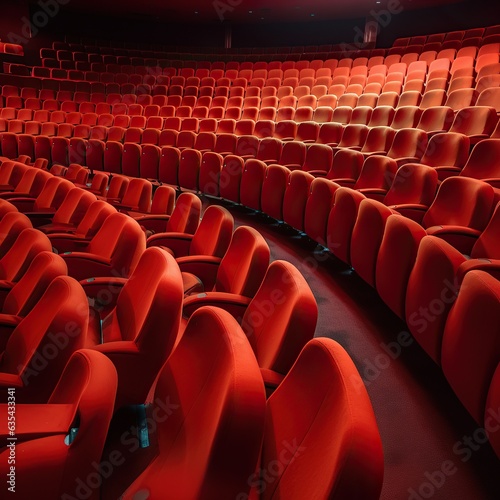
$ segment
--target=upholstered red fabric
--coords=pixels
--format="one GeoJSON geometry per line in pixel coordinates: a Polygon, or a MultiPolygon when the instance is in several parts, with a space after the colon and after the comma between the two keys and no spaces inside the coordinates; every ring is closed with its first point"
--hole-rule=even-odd
{"type": "MultiPolygon", "coordinates": [[[[105,354],[113,361],[118,373],[118,388],[116,402],[116,409],[125,405],[144,403],[151,386],[163,364],[177,341],[182,307],[183,293],[181,274],[174,258],[161,248],[149,248],[142,255],[133,273],[120,290],[102,283],[100,289],[118,293],[116,305],[108,315],[102,317],[100,332],[93,332],[94,339],[100,333],[102,343],[93,348],[105,354]]],[[[97,299],[103,296],[91,280],[89,284],[97,299]]]]}
{"type": "Polygon", "coordinates": [[[305,346],[296,362],[283,382],[268,400],[265,432],[260,463],[255,476],[251,476],[254,498],[267,499],[285,498],[290,499],[318,498],[374,500],[379,498],[383,477],[383,454],[381,441],[372,407],[361,378],[349,356],[339,344],[329,338],[315,338],[305,346]]]}
{"type": "Polygon", "coordinates": [[[327,225],[327,246],[331,253],[348,265],[351,261],[351,242],[352,232],[357,218],[360,202],[366,198],[362,193],[347,187],[341,187],[335,193],[334,203],[329,214],[327,225]]]}
{"type": "Polygon", "coordinates": [[[479,425],[484,422],[486,402],[489,388],[500,358],[500,351],[499,332],[497,326],[497,320],[500,310],[500,282],[488,274],[482,271],[470,271],[465,277],[457,298],[448,315],[442,340],[441,363],[444,374],[455,393],[479,425]]]}
{"type": "Polygon", "coordinates": [[[171,215],[151,214],[136,218],[140,225],[146,229],[155,233],[170,232],[194,234],[199,224],[201,209],[201,199],[193,193],[182,193],[177,199],[171,215]]]}
{"type": "Polygon", "coordinates": [[[107,217],[99,230],[82,251],[62,253],[62,256],[68,266],[68,274],[79,280],[97,276],[119,276],[126,277],[130,276],[146,247],[146,239],[144,233],[136,221],[124,214],[116,213],[107,217]]]}
{"type": "Polygon", "coordinates": [[[160,246],[168,248],[171,253],[176,257],[181,259],[186,256],[197,255],[201,255],[217,257],[218,263],[226,251],[230,242],[234,224],[234,220],[231,214],[224,207],[211,206],[206,209],[201,222],[197,228],[194,235],[181,232],[159,233],[149,237],[147,241],[148,247],[155,246],[160,246]]]}
{"type": "Polygon", "coordinates": [[[410,274],[415,262],[418,248],[421,240],[426,234],[424,229],[417,223],[406,217],[394,214],[388,217],[377,256],[375,280],[376,288],[379,295],[384,301],[400,318],[405,319],[405,300],[407,287],[410,274]]]}
{"type": "MultiPolygon", "coordinates": [[[[111,362],[104,356],[94,351],[86,350],[78,350],[71,357],[56,387],[48,400],[48,404],[40,405],[32,404],[18,405],[18,424],[26,433],[21,442],[16,443],[16,474],[24,480],[16,482],[16,494],[23,498],[61,498],[66,495],[76,497],[84,490],[87,499],[96,499],[100,497],[99,489],[92,480],[95,473],[95,464],[100,463],[103,448],[112,415],[117,381],[116,372],[111,362]],[[35,434],[43,421],[44,414],[47,422],[60,421],[62,425],[42,434],[35,434]],[[66,443],[70,428],[77,428],[76,436],[70,444],[66,443]]],[[[8,463],[9,449],[0,453],[1,461],[0,470],[6,477],[11,467],[8,463]]]]}
{"type": "Polygon", "coordinates": [[[236,498],[240,493],[247,494],[250,488],[246,481],[256,468],[261,445],[264,424],[265,404],[264,388],[255,356],[241,328],[228,313],[219,309],[206,307],[199,310],[193,315],[179,344],[167,361],[161,373],[156,387],[153,405],[157,406],[166,400],[174,408],[168,417],[157,423],[158,454],[124,492],[123,499],[132,499],[146,491],[151,498],[163,497],[167,487],[174,498],[236,498]]]}
{"type": "Polygon", "coordinates": [[[366,198],[360,202],[356,221],[352,233],[350,249],[350,257],[351,265],[357,274],[369,284],[374,287],[376,283],[376,266],[377,258],[387,219],[394,211],[378,201],[366,198]]]}
{"type": "Polygon", "coordinates": [[[4,280],[13,282],[17,282],[23,275],[26,271],[34,257],[39,253],[43,251],[51,251],[52,247],[49,240],[44,234],[33,228],[27,228],[22,230],[10,248],[0,260],[0,280],[4,280]]]}
{"type": "Polygon", "coordinates": [[[8,387],[16,387],[16,402],[42,403],[47,402],[59,379],[68,360],[74,351],[83,347],[86,342],[89,318],[89,310],[86,296],[80,284],[69,276],[59,276],[52,281],[39,301],[11,334],[0,362],[0,389],[5,399],[5,392],[8,387]]]}
{"type": "Polygon", "coordinates": [[[498,408],[500,408],[500,365],[498,365],[492,378],[488,393],[483,426],[487,430],[490,443],[498,456],[500,456],[500,430],[497,424],[498,420],[494,417],[498,414],[498,408]]]}
{"type": "Polygon", "coordinates": [[[5,213],[5,215],[0,219],[0,258],[3,257],[13,244],[19,235],[24,229],[32,227],[31,221],[25,215],[16,211],[5,213]]]}

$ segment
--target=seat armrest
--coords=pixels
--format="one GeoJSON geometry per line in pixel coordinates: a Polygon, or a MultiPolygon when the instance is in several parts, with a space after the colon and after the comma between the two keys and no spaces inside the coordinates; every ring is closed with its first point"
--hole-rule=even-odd
{"type": "Polygon", "coordinates": [[[221,292],[207,292],[193,295],[186,297],[183,303],[183,317],[189,317],[199,308],[203,306],[214,306],[222,308],[228,312],[240,322],[251,300],[251,298],[245,296],[221,292]]]}
{"type": "Polygon", "coordinates": [[[284,378],[284,375],[273,370],[264,368],[260,368],[261,373],[264,383],[266,391],[266,398],[268,398],[280,384],[284,378]]]}
{"type": "Polygon", "coordinates": [[[76,236],[72,234],[62,233],[52,233],[47,235],[51,242],[53,247],[56,248],[59,253],[68,252],[84,252],[87,248],[91,238],[85,238],[76,236]]]}
{"type": "Polygon", "coordinates": [[[186,256],[175,259],[177,262],[181,271],[185,273],[190,273],[198,277],[204,285],[204,290],[210,290],[214,287],[219,266],[221,261],[221,257],[209,256],[186,256]]]}
{"type": "Polygon", "coordinates": [[[170,218],[170,215],[150,214],[143,214],[141,215],[134,215],[133,218],[144,228],[155,233],[162,233],[166,232],[168,222],[170,218]]]}
{"type": "Polygon", "coordinates": [[[17,198],[9,200],[9,202],[17,208],[19,212],[29,212],[33,211],[34,206],[36,199],[34,198],[24,197],[20,197],[22,198],[17,198]]]}
{"type": "Polygon", "coordinates": [[[150,236],[147,240],[147,247],[154,246],[166,247],[171,249],[175,257],[181,257],[189,255],[189,250],[193,236],[187,233],[169,232],[167,233],[160,233],[150,236]]]}
{"type": "Polygon", "coordinates": [[[395,205],[388,207],[396,211],[402,215],[418,223],[421,223],[423,218],[425,214],[428,209],[428,206],[421,204],[404,204],[400,205],[395,205]]]}
{"type": "Polygon", "coordinates": [[[81,280],[80,283],[86,294],[93,302],[92,306],[104,317],[103,313],[104,309],[109,310],[113,308],[123,287],[127,282],[128,278],[112,277],[93,277],[83,280],[81,280]]]}
{"type": "Polygon", "coordinates": [[[459,265],[457,272],[457,282],[460,286],[464,278],[467,273],[473,270],[479,270],[484,271],[488,273],[498,280],[500,280],[500,259],[491,259],[481,258],[479,259],[471,259],[466,261],[459,265]]]}
{"type": "Polygon", "coordinates": [[[103,276],[113,276],[113,271],[109,260],[94,254],[90,254],[82,252],[68,252],[60,254],[60,255],[65,261],[68,267],[68,275],[80,281],[89,278],[103,276]]]}
{"type": "MultiPolygon", "coordinates": [[[[19,404],[15,406],[15,436],[18,442],[26,441],[56,435],[67,435],[75,419],[76,405],[72,404],[19,404]]],[[[12,428],[9,419],[13,406],[6,404],[0,404],[0,437],[4,439],[11,435],[12,428]]]]}
{"type": "Polygon", "coordinates": [[[442,225],[438,226],[433,226],[426,229],[427,234],[430,235],[436,236],[446,241],[463,254],[470,255],[472,248],[480,235],[481,231],[467,227],[452,225],[442,225]]]}
{"type": "Polygon", "coordinates": [[[387,190],[386,190],[379,188],[362,188],[356,190],[358,191],[368,198],[373,199],[377,201],[383,202],[383,200],[386,194],[387,194],[387,190]]]}

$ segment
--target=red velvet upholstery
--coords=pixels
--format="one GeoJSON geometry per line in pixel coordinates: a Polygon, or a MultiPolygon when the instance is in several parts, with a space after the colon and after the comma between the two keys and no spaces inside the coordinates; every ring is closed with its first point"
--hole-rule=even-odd
{"type": "Polygon", "coordinates": [[[68,360],[74,351],[83,347],[86,343],[89,317],[87,299],[81,286],[72,277],[60,276],[53,280],[35,306],[19,324],[11,334],[0,362],[0,389],[5,400],[5,392],[8,387],[16,387],[16,402],[42,403],[47,402],[59,379],[68,360]]]}
{"type": "MultiPolygon", "coordinates": [[[[174,258],[160,248],[149,248],[142,255],[136,268],[121,290],[106,285],[106,280],[96,280],[99,285],[92,281],[83,284],[88,295],[98,299],[107,296],[100,291],[117,292],[116,306],[108,314],[101,316],[102,322],[100,332],[93,332],[94,339],[100,333],[103,342],[93,348],[105,354],[113,361],[118,373],[118,388],[116,400],[116,408],[131,404],[141,404],[146,401],[146,397],[161,367],[176,344],[182,307],[183,294],[181,274],[174,258]]],[[[98,311],[100,306],[98,301],[96,305],[98,311]]]]}
{"type": "Polygon", "coordinates": [[[321,245],[326,246],[327,242],[327,223],[331,208],[333,204],[335,193],[340,186],[331,180],[323,178],[315,178],[310,185],[310,193],[306,204],[304,216],[304,232],[313,240],[321,245]]]}
{"type": "Polygon", "coordinates": [[[79,280],[99,276],[127,277],[131,275],[139,259],[146,247],[145,235],[136,221],[124,214],[116,213],[107,217],[99,230],[83,251],[63,253],[62,256],[68,266],[68,274],[79,280]]]}
{"type": "Polygon", "coordinates": [[[306,343],[313,337],[316,327],[318,311],[316,301],[308,284],[300,272],[288,262],[277,260],[270,264],[261,286],[247,307],[241,321],[241,325],[255,353],[258,363],[262,370],[267,389],[274,388],[270,378],[265,375],[271,372],[280,378],[286,375],[306,343]]]}
{"type": "Polygon", "coordinates": [[[361,378],[349,356],[339,344],[329,338],[315,338],[305,346],[296,362],[283,382],[268,400],[264,441],[257,478],[253,483],[254,488],[260,491],[251,498],[267,499],[285,498],[291,500],[309,498],[372,500],[379,499],[383,477],[383,454],[381,441],[372,407],[361,378]],[[300,402],[300,410],[289,411],[300,402]]]}
{"type": "Polygon", "coordinates": [[[489,388],[500,358],[500,352],[499,331],[497,327],[497,319],[500,312],[500,282],[488,274],[482,271],[470,271],[465,277],[457,298],[448,315],[442,341],[441,362],[443,372],[455,393],[478,424],[482,424],[484,420],[487,397],[489,388]],[[480,341],[478,341],[478,332],[480,332],[480,341]]]}
{"type": "Polygon", "coordinates": [[[209,206],[206,210],[201,221],[194,234],[185,233],[180,231],[174,232],[159,233],[149,237],[147,241],[147,247],[156,246],[167,247],[172,254],[178,258],[195,255],[196,256],[204,255],[217,257],[219,261],[226,251],[230,242],[234,224],[234,220],[231,214],[227,210],[222,207],[214,206],[209,206]]]}
{"type": "Polygon", "coordinates": [[[27,228],[22,230],[17,238],[10,248],[0,260],[0,280],[4,280],[13,282],[17,282],[23,275],[26,271],[34,257],[39,253],[43,251],[51,251],[52,247],[50,242],[44,234],[33,228],[27,228]]]}
{"type": "Polygon", "coordinates": [[[138,492],[148,491],[151,498],[164,497],[166,484],[174,498],[235,498],[241,493],[248,493],[249,487],[247,480],[257,466],[263,432],[265,409],[265,397],[263,384],[254,354],[244,334],[234,319],[226,312],[216,308],[202,308],[193,315],[179,344],[167,361],[161,373],[156,387],[153,405],[157,406],[166,400],[172,405],[176,405],[170,416],[157,423],[158,454],[126,490],[123,499],[137,498],[138,492]]]}
{"type": "Polygon", "coordinates": [[[24,229],[32,227],[31,221],[25,215],[15,211],[11,212],[7,212],[0,220],[0,258],[4,256],[6,252],[10,249],[19,235],[24,229]]]}
{"type": "Polygon", "coordinates": [[[245,164],[242,174],[240,185],[240,203],[249,208],[259,211],[261,210],[261,193],[264,180],[268,166],[263,162],[256,159],[248,159],[245,164]]]}
{"type": "Polygon", "coordinates": [[[304,218],[305,208],[309,194],[311,182],[315,179],[310,173],[299,170],[291,172],[288,178],[288,184],[284,194],[283,205],[283,219],[285,223],[300,231],[304,231],[304,218]]]}
{"type": "Polygon", "coordinates": [[[351,261],[351,242],[352,232],[358,215],[359,205],[366,197],[358,191],[345,187],[340,187],[335,193],[334,203],[330,212],[327,223],[327,246],[331,253],[348,265],[351,261]]]}
{"type": "Polygon", "coordinates": [[[261,207],[263,212],[267,215],[279,221],[283,220],[283,204],[285,192],[287,185],[290,172],[287,168],[276,164],[268,166],[262,186],[261,199],[261,207]]]}
{"type": "Polygon", "coordinates": [[[406,217],[394,214],[389,216],[387,220],[377,256],[375,281],[378,294],[391,309],[396,314],[401,318],[405,319],[405,298],[409,277],[415,263],[418,248],[421,240],[426,234],[424,229],[417,223],[406,217]]]}
{"type": "MultiPolygon", "coordinates": [[[[17,426],[25,429],[26,437],[16,444],[16,474],[24,480],[16,482],[16,494],[23,498],[61,498],[65,496],[77,496],[82,488],[80,480],[84,482],[96,473],[94,467],[100,460],[112,414],[117,381],[116,372],[111,362],[104,356],[96,352],[84,349],[76,352],[72,355],[46,405],[32,404],[18,405],[17,426]],[[32,435],[46,421],[53,423],[56,419],[66,423],[58,428],[54,427],[50,433],[32,435]],[[71,428],[78,428],[76,436],[70,445],[66,441],[71,428]],[[42,419],[45,412],[48,420],[42,419]]],[[[10,468],[8,464],[9,449],[0,453],[1,460],[0,471],[6,477],[10,468]]],[[[88,488],[87,499],[99,499],[99,488],[88,488]]],[[[1,405],[0,414],[6,413],[3,421],[7,422],[6,405],[1,405]]]]}
{"type": "Polygon", "coordinates": [[[486,226],[490,218],[493,209],[494,191],[491,186],[479,180],[463,177],[450,177],[441,183],[434,201],[422,219],[422,224],[429,234],[438,236],[444,239],[461,251],[465,253],[469,252],[475,240],[486,226]]]}
{"type": "Polygon", "coordinates": [[[172,232],[179,233],[194,234],[199,224],[201,209],[201,199],[193,193],[181,193],[177,199],[171,215],[151,214],[136,218],[140,225],[146,229],[155,233],[172,232]]]}
{"type": "Polygon", "coordinates": [[[376,200],[372,200],[367,198],[360,202],[356,221],[352,233],[350,249],[350,257],[351,265],[357,274],[369,284],[375,287],[377,257],[382,240],[387,219],[394,211],[376,200]]]}

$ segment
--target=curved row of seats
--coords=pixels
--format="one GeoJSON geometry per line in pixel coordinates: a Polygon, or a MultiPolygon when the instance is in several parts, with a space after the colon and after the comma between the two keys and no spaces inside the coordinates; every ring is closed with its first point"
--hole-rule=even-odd
{"type": "MultiPolygon", "coordinates": [[[[142,227],[131,216],[115,211],[132,208],[119,203],[113,207],[65,179],[17,162],[4,161],[0,168],[3,195],[0,204],[0,268],[4,285],[2,312],[3,339],[0,388],[8,398],[14,386],[16,399],[17,475],[24,478],[15,489],[25,497],[37,495],[43,485],[42,499],[75,493],[100,460],[113,412],[126,405],[144,403],[153,382],[159,376],[150,410],[155,414],[165,408],[166,397],[174,409],[171,418],[158,421],[161,433],[149,437],[158,441],[159,455],[131,477],[111,475],[103,488],[105,496],[131,498],[138,490],[163,488],[165,474],[176,474],[175,495],[194,497],[220,495],[221,485],[212,476],[226,470],[232,480],[224,481],[224,491],[233,496],[251,492],[250,475],[264,471],[282,452],[269,446],[279,431],[282,444],[293,457],[283,468],[279,484],[258,495],[263,498],[276,491],[298,499],[310,488],[304,466],[316,461],[316,441],[328,428],[322,424],[334,418],[343,424],[326,440],[333,459],[316,470],[322,478],[314,483],[319,496],[337,495],[376,499],[380,493],[383,470],[382,447],[370,402],[355,366],[340,346],[330,339],[312,339],[318,310],[312,292],[299,272],[291,264],[278,260],[269,265],[269,248],[259,232],[242,225],[234,233],[231,214],[219,206],[208,207],[198,226],[201,202],[192,192],[180,195],[170,217],[157,215],[168,232],[157,233],[146,242],[142,227]],[[291,397],[304,399],[309,414],[288,432],[278,425],[284,418],[291,397]],[[31,175],[43,185],[35,199],[20,192],[31,175]],[[179,455],[190,465],[190,475],[181,481],[175,471],[179,455]],[[346,479],[361,468],[365,471],[363,485],[346,479]],[[340,434],[357,436],[339,447],[340,434]],[[188,442],[163,437],[181,432],[188,442]],[[206,293],[184,298],[185,293],[199,292],[203,282],[206,293]],[[302,448],[290,449],[300,432],[302,448]],[[341,408],[349,407],[350,418],[340,417],[341,408]],[[285,477],[293,473],[293,486],[285,477]],[[261,306],[270,303],[272,311],[261,306]]],[[[0,411],[7,421],[8,404],[1,404],[0,411]]],[[[99,498],[99,487],[90,496],[99,498]]],[[[8,473],[6,459],[1,470],[8,473]]]]}
{"type": "MultiPolygon", "coordinates": [[[[449,348],[445,345],[448,313],[457,293],[456,270],[463,261],[462,252],[477,259],[473,269],[486,267],[494,273],[495,266],[477,257],[496,257],[492,242],[496,240],[499,208],[493,214],[495,190],[484,182],[465,176],[445,178],[434,197],[438,179],[435,169],[421,165],[405,165],[398,170],[388,195],[378,189],[352,190],[325,179],[315,178],[300,170],[290,173],[283,167],[276,165],[266,166],[262,161],[225,158],[236,163],[222,171],[218,162],[210,177],[208,169],[201,178],[207,181],[205,194],[215,195],[265,213],[285,222],[329,248],[332,254],[349,264],[365,281],[376,288],[382,298],[394,312],[407,321],[410,331],[437,363],[443,363],[446,377],[451,377],[445,369],[443,354],[449,348]],[[452,257],[452,266],[443,264],[443,254],[452,257]]],[[[491,371],[477,376],[477,383],[482,385],[481,412],[472,413],[479,423],[485,415],[485,395],[494,377],[491,371]]],[[[478,169],[485,155],[480,149],[497,145],[497,140],[479,142],[474,151],[478,169]]],[[[194,189],[198,186],[183,181],[189,172],[175,171],[170,183],[194,189]]],[[[461,391],[470,391],[465,387],[452,385],[462,400],[461,391]]],[[[215,153],[206,153],[205,162],[218,157],[215,153]]],[[[152,235],[151,242],[163,239],[162,235],[152,235]]],[[[492,354],[492,365],[499,362],[492,354]]],[[[466,312],[456,312],[459,317],[466,312]]]]}

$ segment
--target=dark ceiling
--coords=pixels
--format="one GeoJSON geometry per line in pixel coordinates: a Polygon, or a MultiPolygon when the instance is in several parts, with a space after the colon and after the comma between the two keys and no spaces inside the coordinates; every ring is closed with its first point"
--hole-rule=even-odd
{"type": "Polygon", "coordinates": [[[108,14],[116,13],[141,16],[152,16],[162,20],[170,20],[196,22],[205,22],[228,21],[251,23],[259,23],[273,21],[293,21],[320,20],[356,18],[365,18],[376,13],[383,16],[390,12],[454,3],[459,3],[455,0],[268,0],[142,0],[71,0],[65,5],[65,9],[92,11],[108,14]]]}

